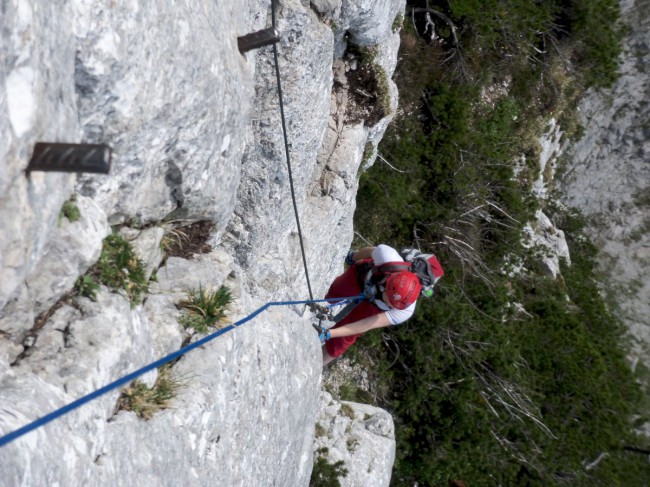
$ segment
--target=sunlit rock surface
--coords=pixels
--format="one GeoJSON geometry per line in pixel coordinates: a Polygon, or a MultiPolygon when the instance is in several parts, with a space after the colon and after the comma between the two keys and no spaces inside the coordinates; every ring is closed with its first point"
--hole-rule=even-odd
{"type": "MultiPolygon", "coordinates": [[[[237,37],[271,25],[269,1],[157,2],[145,5],[134,0],[55,2],[9,0],[3,3],[1,42],[5,64],[0,73],[0,272],[0,434],[6,434],[198,338],[180,325],[184,310],[178,306],[190,290],[231,287],[235,300],[228,318],[234,323],[270,300],[308,298],[290,191],[272,50],[268,47],[242,54],[238,51],[237,37]],[[152,279],[143,303],[131,304],[123,293],[100,287],[96,300],[69,296],[77,279],[97,258],[111,226],[130,241],[152,279]],[[114,150],[109,176],[24,172],[36,141],[106,143],[114,150]],[[212,221],[211,252],[193,256],[163,258],[174,226],[198,220],[212,221]],[[62,204],[76,191],[81,219],[75,223],[61,217],[62,204]]],[[[172,374],[182,386],[167,408],[145,421],[116,407],[120,391],[114,390],[0,449],[0,476],[7,485],[309,485],[322,364],[320,346],[303,308],[274,307],[245,325],[196,349],[173,364],[172,374]]],[[[374,150],[397,106],[397,92],[390,78],[396,63],[399,38],[393,26],[404,7],[403,0],[309,2],[290,0],[278,4],[279,61],[296,199],[314,295],[319,298],[337,272],[352,237],[352,216],[360,164],[374,161],[374,150]],[[347,54],[350,38],[373,49],[375,63],[384,71],[390,108],[379,120],[349,120],[343,104],[333,104],[335,62],[347,54]],[[327,132],[338,124],[350,135],[344,144],[333,143],[327,132]],[[351,32],[350,36],[332,26],[332,18],[351,32]]],[[[390,476],[393,454],[381,459],[380,481],[366,476],[369,485],[382,485],[390,476]]],[[[150,387],[158,377],[155,369],[140,379],[150,387]]]]}
{"type": "Polygon", "coordinates": [[[342,487],[353,487],[365,485],[372,485],[378,487],[387,487],[390,483],[392,467],[396,448],[393,419],[390,414],[383,410],[369,405],[345,401],[335,401],[328,392],[323,392],[320,399],[320,408],[316,430],[316,447],[325,451],[324,455],[332,465],[343,460],[348,475],[339,478],[342,487]]]}
{"type": "Polygon", "coordinates": [[[603,253],[601,268],[607,272],[608,278],[605,290],[619,305],[618,314],[622,316],[634,339],[635,354],[648,365],[650,364],[650,282],[650,129],[648,125],[650,114],[650,77],[647,72],[650,61],[650,1],[621,1],[624,21],[629,25],[629,33],[625,40],[619,80],[611,90],[590,93],[580,105],[585,131],[584,136],[573,149],[562,187],[566,202],[581,209],[589,223],[589,233],[603,253]]]}

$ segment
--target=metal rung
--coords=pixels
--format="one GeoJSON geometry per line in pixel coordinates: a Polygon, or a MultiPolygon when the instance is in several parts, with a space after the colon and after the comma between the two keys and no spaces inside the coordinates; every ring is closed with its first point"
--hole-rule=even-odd
{"type": "Polygon", "coordinates": [[[33,155],[27,167],[27,172],[36,171],[47,171],[93,173],[108,174],[110,170],[112,151],[108,145],[100,144],[44,143],[40,142],[35,144],[33,155]]]}
{"type": "Polygon", "coordinates": [[[277,29],[273,28],[266,29],[251,33],[237,38],[238,44],[238,48],[241,54],[243,54],[248,51],[269,45],[277,43],[280,39],[277,29]]]}

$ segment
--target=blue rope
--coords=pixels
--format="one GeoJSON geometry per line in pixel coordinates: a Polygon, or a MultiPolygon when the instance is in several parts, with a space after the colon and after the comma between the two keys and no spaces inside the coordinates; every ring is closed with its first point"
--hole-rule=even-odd
{"type": "Polygon", "coordinates": [[[140,376],[150,371],[158,368],[166,364],[226,333],[250,321],[271,306],[302,305],[324,302],[338,304],[362,299],[362,295],[348,298],[332,298],[328,299],[291,301],[270,302],[259,308],[251,314],[236,322],[166,356],[112,382],[107,385],[80,398],[12,432],[0,437],[0,447],[54,420],[110,391],[128,383],[140,376]]]}

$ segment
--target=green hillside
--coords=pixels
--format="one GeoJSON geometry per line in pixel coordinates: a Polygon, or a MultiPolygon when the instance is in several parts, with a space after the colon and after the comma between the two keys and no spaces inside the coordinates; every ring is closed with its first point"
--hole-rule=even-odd
{"type": "Polygon", "coordinates": [[[355,244],[386,242],[396,247],[414,245],[438,255],[446,271],[432,300],[420,300],[414,319],[385,333],[369,333],[352,354],[374,371],[373,401],[394,412],[397,428],[398,456],[393,474],[393,485],[447,486],[450,479],[462,479],[469,486],[591,486],[648,485],[650,478],[647,456],[648,443],[632,433],[642,407],[641,392],[626,362],[622,325],[608,310],[597,292],[596,249],[582,234],[579,214],[533,198],[530,187],[538,175],[539,138],[551,117],[558,119],[568,138],[581,135],[574,107],[587,87],[608,87],[615,79],[622,32],[615,0],[475,0],[409,2],[403,25],[400,58],[395,79],[400,91],[400,110],[378,150],[382,157],[361,177],[354,228],[362,238],[355,244]],[[522,229],[540,207],[567,235],[572,263],[555,279],[544,272],[537,251],[522,246],[522,229]],[[436,27],[433,41],[429,19],[436,27]]]}

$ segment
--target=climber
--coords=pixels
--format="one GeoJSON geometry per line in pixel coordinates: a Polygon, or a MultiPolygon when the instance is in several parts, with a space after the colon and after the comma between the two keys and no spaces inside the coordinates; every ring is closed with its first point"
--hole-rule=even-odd
{"type": "Polygon", "coordinates": [[[434,283],[445,273],[435,256],[422,254],[412,249],[405,249],[401,255],[393,248],[383,244],[376,247],[367,247],[355,252],[351,249],[344,262],[350,267],[333,281],[325,298],[352,297],[365,292],[365,299],[351,308],[331,329],[317,328],[323,347],[323,364],[326,365],[344,353],[356,340],[358,336],[370,330],[403,323],[413,315],[419,294],[431,297],[434,283]]]}

